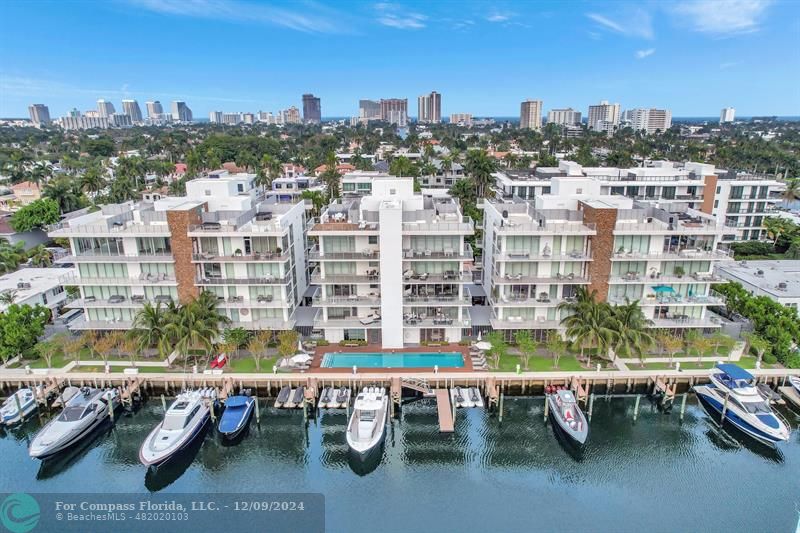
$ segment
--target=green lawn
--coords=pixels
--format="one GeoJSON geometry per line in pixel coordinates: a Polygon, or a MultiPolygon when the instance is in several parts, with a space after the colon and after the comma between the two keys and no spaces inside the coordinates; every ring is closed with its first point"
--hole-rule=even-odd
{"type": "MultiPolygon", "coordinates": [[[[586,370],[586,368],[580,364],[575,356],[567,354],[561,357],[558,368],[554,368],[552,358],[538,356],[530,358],[529,365],[529,371],[543,372],[548,371],[575,371],[586,370]]],[[[498,371],[505,372],[516,372],[516,365],[519,364],[524,367],[522,359],[518,356],[514,354],[508,354],[500,359],[498,371]]],[[[487,361],[491,366],[491,359],[487,354],[487,361]]]]}
{"type": "MultiPolygon", "coordinates": [[[[680,368],[688,370],[705,369],[712,369],[716,364],[716,362],[705,362],[699,363],[696,361],[681,361],[680,368]]],[[[755,369],[756,365],[756,358],[752,356],[743,356],[739,361],[734,363],[743,368],[748,369],[755,369]]],[[[644,368],[651,370],[661,370],[674,369],[674,364],[664,363],[646,363],[644,368]]],[[[768,365],[762,363],[762,368],[779,368],[781,365],[768,365]]],[[[633,370],[640,369],[640,365],[636,364],[628,364],[629,368],[633,370]]]]}
{"type": "MultiPolygon", "coordinates": [[[[242,373],[255,373],[257,372],[254,359],[248,356],[240,356],[231,360],[225,368],[225,372],[242,373]]],[[[277,356],[263,358],[261,361],[261,368],[260,372],[265,373],[271,373],[273,365],[275,365],[277,361],[277,356]]]]}
{"type": "MultiPolygon", "coordinates": [[[[71,372],[87,372],[104,373],[104,366],[82,366],[74,368],[71,372]]],[[[139,373],[150,373],[177,372],[164,367],[136,367],[139,369],[139,373]]],[[[111,368],[111,373],[122,373],[125,368],[129,368],[131,367],[113,366],[111,368]]]]}
{"type": "MultiPolygon", "coordinates": [[[[56,354],[52,359],[51,363],[50,368],[61,368],[70,362],[63,354],[56,354]]],[[[37,358],[29,361],[25,361],[21,362],[21,366],[25,366],[28,365],[32,368],[40,369],[48,367],[45,360],[41,358],[37,358]]]]}

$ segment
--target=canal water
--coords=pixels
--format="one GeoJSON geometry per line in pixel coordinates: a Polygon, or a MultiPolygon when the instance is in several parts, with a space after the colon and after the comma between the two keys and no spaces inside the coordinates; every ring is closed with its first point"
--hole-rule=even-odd
{"type": "MultiPolygon", "coordinates": [[[[119,417],[115,426],[102,430],[94,441],[59,460],[42,463],[29,459],[26,446],[42,422],[36,419],[13,431],[0,430],[0,477],[4,490],[32,492],[320,492],[325,495],[327,531],[533,531],[537,530],[598,531],[747,531],[794,532],[798,522],[797,508],[800,501],[800,432],[794,431],[791,441],[774,451],[718,429],[691,397],[682,423],[677,408],[667,415],[643,400],[637,422],[632,422],[633,398],[596,398],[588,444],[582,452],[566,445],[543,418],[543,398],[506,398],[503,421],[481,409],[459,410],[454,435],[439,435],[435,403],[426,399],[404,404],[401,418],[393,421],[382,453],[364,464],[351,459],[345,441],[346,414],[342,411],[324,412],[306,424],[301,411],[281,411],[263,407],[260,426],[253,420],[248,434],[235,446],[223,445],[212,433],[172,465],[154,474],[138,463],[138,447],[162,414],[161,402],[151,400],[134,413],[119,417]]],[[[797,413],[781,408],[795,429],[800,421],[797,413]]]]}

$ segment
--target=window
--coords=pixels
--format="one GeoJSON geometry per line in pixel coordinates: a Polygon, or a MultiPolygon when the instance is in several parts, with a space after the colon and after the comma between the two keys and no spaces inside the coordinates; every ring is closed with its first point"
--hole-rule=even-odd
{"type": "Polygon", "coordinates": [[[718,208],[719,206],[719,200],[715,200],[714,203],[714,208],[718,208]]]}
{"type": "Polygon", "coordinates": [[[716,194],[720,194],[721,190],[721,188],[722,187],[718,186],[716,188],[716,194]]]}
{"type": "Polygon", "coordinates": [[[274,187],[277,190],[282,189],[282,187],[283,187],[281,183],[276,183],[275,182],[274,187]]]}
{"type": "Polygon", "coordinates": [[[205,195],[206,196],[211,196],[211,190],[206,190],[204,191],[205,195]]]}
{"type": "Polygon", "coordinates": [[[396,189],[393,189],[393,188],[389,190],[389,194],[391,195],[395,195],[396,193],[396,189]]]}
{"type": "Polygon", "coordinates": [[[378,244],[378,236],[372,235],[368,237],[368,244],[378,244]]]}
{"type": "Polygon", "coordinates": [[[237,192],[241,193],[244,192],[244,184],[240,183],[238,183],[237,186],[237,192]]]}

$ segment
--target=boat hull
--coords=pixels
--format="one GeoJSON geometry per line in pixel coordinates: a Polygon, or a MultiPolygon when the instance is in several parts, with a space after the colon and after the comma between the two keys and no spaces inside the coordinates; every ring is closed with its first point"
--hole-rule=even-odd
{"type": "MultiPolygon", "coordinates": [[[[384,396],[380,418],[378,422],[379,432],[373,438],[366,442],[357,441],[353,439],[351,435],[350,424],[348,424],[348,429],[346,433],[346,438],[349,448],[353,454],[361,458],[367,458],[375,449],[379,448],[385,437],[388,412],[388,400],[384,396]]],[[[355,417],[355,412],[351,416],[355,417]]]]}
{"type": "MultiPolygon", "coordinates": [[[[767,433],[753,425],[738,414],[735,409],[729,405],[726,413],[724,422],[729,424],[748,436],[768,446],[776,447],[778,443],[787,440],[767,433]]],[[[696,386],[694,390],[703,407],[710,415],[721,417],[724,406],[724,400],[714,394],[714,388],[707,386],[696,386]]]]}
{"type": "MultiPolygon", "coordinates": [[[[35,437],[28,454],[33,458],[38,459],[46,459],[56,455],[80,441],[92,433],[108,416],[109,405],[104,402],[100,402],[101,408],[94,417],[90,419],[83,425],[77,433],[69,435],[53,443],[45,448],[37,449],[35,437]]],[[[120,405],[117,397],[113,397],[110,408],[115,409],[120,405]]],[[[50,427],[49,423],[42,431],[46,431],[50,427]]]]}
{"type": "Polygon", "coordinates": [[[31,395],[30,399],[26,400],[20,396],[19,408],[13,396],[19,396],[21,391],[18,391],[11,397],[9,402],[3,408],[0,412],[2,419],[0,419],[0,424],[11,426],[24,422],[30,415],[37,411],[38,405],[35,399],[31,395]]]}
{"type": "Polygon", "coordinates": [[[140,462],[146,466],[158,466],[167,462],[173,457],[192,443],[202,432],[210,418],[210,412],[206,411],[203,417],[198,421],[190,432],[174,446],[156,455],[145,455],[146,446],[152,439],[162,426],[159,423],[148,436],[140,449],[139,456],[140,462]]]}

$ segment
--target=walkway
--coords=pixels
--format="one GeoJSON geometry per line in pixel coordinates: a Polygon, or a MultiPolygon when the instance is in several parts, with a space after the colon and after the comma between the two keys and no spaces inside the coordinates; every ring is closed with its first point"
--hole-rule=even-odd
{"type": "MultiPolygon", "coordinates": [[[[740,342],[736,344],[727,358],[721,357],[720,355],[710,356],[705,356],[701,358],[684,356],[671,359],[668,357],[647,357],[644,363],[673,363],[677,361],[682,362],[716,362],[722,360],[729,362],[735,362],[740,360],[743,355],[744,347],[744,343],[740,342]]],[[[641,360],[637,358],[618,358],[617,361],[623,364],[616,367],[620,370],[627,370],[627,365],[637,365],[641,364],[641,360]]]]}

